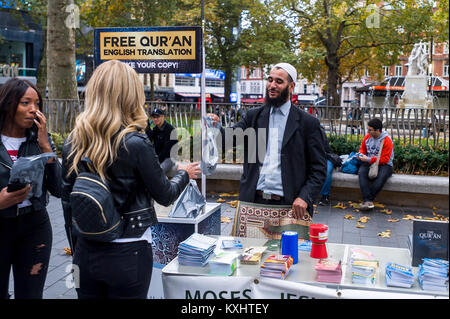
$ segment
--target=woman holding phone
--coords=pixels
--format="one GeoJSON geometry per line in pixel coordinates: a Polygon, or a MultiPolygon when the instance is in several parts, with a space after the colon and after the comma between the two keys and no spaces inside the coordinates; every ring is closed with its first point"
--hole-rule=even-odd
{"type": "Polygon", "coordinates": [[[55,148],[46,128],[46,118],[42,112],[42,98],[37,89],[31,82],[13,77],[0,87],[0,245],[0,299],[6,299],[10,297],[8,292],[10,272],[12,266],[14,279],[14,298],[19,299],[41,299],[48,268],[52,243],[52,231],[46,207],[47,203],[47,190],[56,197],[61,197],[61,165],[58,160],[52,158],[46,163],[42,186],[42,196],[27,198],[28,194],[31,189],[30,185],[8,185],[11,169],[15,161],[21,157],[26,157],[48,152],[54,152],[55,148]]]}

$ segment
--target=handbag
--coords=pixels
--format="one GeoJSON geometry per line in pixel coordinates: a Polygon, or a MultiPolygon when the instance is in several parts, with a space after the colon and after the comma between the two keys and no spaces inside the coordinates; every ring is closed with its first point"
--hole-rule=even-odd
{"type": "Polygon", "coordinates": [[[369,179],[373,180],[374,179],[377,177],[379,168],[379,161],[381,156],[382,150],[384,143],[385,139],[383,139],[381,143],[379,152],[377,158],[376,162],[372,164],[371,165],[369,169],[368,175],[369,179]]]}
{"type": "Polygon", "coordinates": [[[337,154],[333,153],[328,153],[328,159],[330,160],[334,167],[341,167],[342,165],[342,160],[337,154]]]}

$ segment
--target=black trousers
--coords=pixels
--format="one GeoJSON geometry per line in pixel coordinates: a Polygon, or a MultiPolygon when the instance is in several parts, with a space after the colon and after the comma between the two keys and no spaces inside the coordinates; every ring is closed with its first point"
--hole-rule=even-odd
{"type": "Polygon", "coordinates": [[[74,263],[73,274],[77,293],[79,299],[143,299],[147,298],[148,291],[150,284],[153,266],[152,245],[146,241],[141,241],[126,243],[104,243],[88,241],[78,237],[73,263],[74,263]]]}
{"type": "Polygon", "coordinates": [[[379,165],[378,176],[373,180],[368,179],[368,173],[371,166],[367,163],[363,163],[360,167],[358,171],[359,181],[361,193],[362,193],[363,201],[371,201],[373,202],[378,193],[381,191],[384,185],[393,172],[392,166],[388,165],[379,165]]]}
{"type": "Polygon", "coordinates": [[[14,299],[42,299],[44,284],[46,279],[51,251],[52,245],[52,230],[47,211],[45,210],[31,212],[14,218],[0,218],[0,298],[5,299],[9,298],[9,281],[11,266],[13,270],[14,282],[14,299]]]}

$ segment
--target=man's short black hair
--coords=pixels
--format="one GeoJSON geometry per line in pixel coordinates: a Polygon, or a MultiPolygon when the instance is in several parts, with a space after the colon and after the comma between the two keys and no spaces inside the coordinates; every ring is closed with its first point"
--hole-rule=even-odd
{"type": "Polygon", "coordinates": [[[377,118],[372,118],[374,119],[369,120],[368,125],[369,126],[373,128],[375,130],[379,130],[381,133],[383,126],[382,122],[381,120],[377,118]]]}

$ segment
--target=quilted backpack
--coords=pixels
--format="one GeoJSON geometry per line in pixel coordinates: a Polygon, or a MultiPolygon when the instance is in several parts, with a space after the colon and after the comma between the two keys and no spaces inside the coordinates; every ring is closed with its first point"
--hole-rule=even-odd
{"type": "Polygon", "coordinates": [[[122,235],[124,227],[123,219],[115,207],[112,195],[109,189],[108,184],[103,181],[98,174],[90,171],[87,164],[89,163],[91,167],[94,167],[91,161],[85,157],[80,162],[81,169],[75,181],[70,197],[70,203],[72,211],[72,224],[75,235],[89,240],[103,242],[108,242],[118,238],[122,235]]]}

